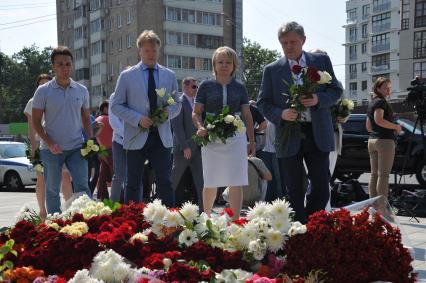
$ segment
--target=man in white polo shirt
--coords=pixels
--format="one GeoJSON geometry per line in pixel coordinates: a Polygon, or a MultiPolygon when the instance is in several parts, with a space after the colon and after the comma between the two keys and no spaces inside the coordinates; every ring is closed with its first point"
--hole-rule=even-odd
{"type": "Polygon", "coordinates": [[[65,163],[71,175],[75,193],[82,192],[91,195],[88,185],[87,161],[82,158],[80,152],[83,142],[81,126],[91,139],[91,130],[89,106],[89,95],[86,87],[72,80],[71,75],[73,67],[73,57],[71,52],[66,46],[60,46],[52,50],[51,58],[52,68],[55,74],[53,79],[37,89],[34,96],[32,114],[33,124],[37,133],[41,138],[40,153],[44,168],[46,191],[46,205],[48,213],[60,212],[60,201],[59,190],[63,163],[65,163]],[[44,126],[41,121],[43,114],[45,119],[44,126]]]}

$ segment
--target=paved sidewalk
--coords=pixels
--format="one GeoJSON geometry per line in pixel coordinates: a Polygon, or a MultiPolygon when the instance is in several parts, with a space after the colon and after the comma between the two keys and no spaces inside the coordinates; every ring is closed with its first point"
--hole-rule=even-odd
{"type": "MultiPolygon", "coordinates": [[[[415,260],[413,264],[414,269],[419,273],[418,279],[426,279],[426,218],[418,218],[419,223],[409,217],[397,217],[401,225],[401,230],[403,237],[403,241],[405,245],[414,249],[415,255],[415,260]]],[[[0,227],[13,225],[16,215],[24,204],[32,208],[37,209],[37,204],[35,194],[34,192],[0,192],[0,227]]]]}

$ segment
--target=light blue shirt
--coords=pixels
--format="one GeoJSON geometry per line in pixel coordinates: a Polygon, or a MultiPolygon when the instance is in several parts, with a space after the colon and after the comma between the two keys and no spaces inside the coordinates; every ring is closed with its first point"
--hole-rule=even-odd
{"type": "MultiPolygon", "coordinates": [[[[33,104],[33,108],[43,110],[45,121],[43,127],[47,134],[55,143],[59,145],[62,150],[71,150],[81,147],[83,142],[82,131],[82,124],[81,109],[89,109],[89,94],[86,87],[76,82],[71,79],[69,87],[64,88],[57,84],[56,78],[37,88],[34,95],[33,104]]],[[[47,149],[48,145],[42,139],[40,149],[47,149]]]]}

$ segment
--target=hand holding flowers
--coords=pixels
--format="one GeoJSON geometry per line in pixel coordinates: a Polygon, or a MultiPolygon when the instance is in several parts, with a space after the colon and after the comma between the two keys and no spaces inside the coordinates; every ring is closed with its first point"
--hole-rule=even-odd
{"type": "Polygon", "coordinates": [[[40,149],[38,148],[34,149],[32,144],[30,142],[26,142],[26,151],[25,149],[26,156],[29,160],[32,165],[33,165],[34,169],[37,173],[41,174],[45,171],[44,170],[40,156],[40,149]]]}
{"type": "Polygon", "coordinates": [[[104,146],[100,146],[96,144],[95,144],[94,140],[90,139],[84,143],[82,149],[80,150],[81,154],[81,155],[84,159],[88,159],[95,155],[97,155],[99,154],[106,157],[109,155],[107,151],[104,146]]]}
{"type": "Polygon", "coordinates": [[[352,100],[344,98],[344,99],[339,100],[335,105],[334,104],[331,110],[332,112],[333,121],[337,121],[339,123],[345,122],[345,121],[350,114],[351,114],[353,109],[354,109],[354,103],[352,100]]]}
{"type": "Polygon", "coordinates": [[[160,99],[160,105],[153,111],[151,113],[149,117],[143,117],[140,122],[141,130],[142,132],[146,131],[151,127],[156,127],[165,122],[168,118],[168,112],[167,107],[177,104],[173,97],[176,93],[175,89],[172,93],[167,93],[165,88],[155,89],[157,95],[160,99]]]}

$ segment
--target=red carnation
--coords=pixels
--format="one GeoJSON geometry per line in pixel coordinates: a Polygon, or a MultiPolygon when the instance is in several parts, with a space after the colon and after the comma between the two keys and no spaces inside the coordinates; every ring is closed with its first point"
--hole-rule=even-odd
{"type": "Polygon", "coordinates": [[[299,65],[293,65],[292,70],[292,72],[296,75],[300,74],[303,68],[299,65]]]}
{"type": "Polygon", "coordinates": [[[319,74],[318,75],[318,70],[314,67],[309,67],[307,71],[307,76],[310,81],[314,83],[318,82],[319,80],[320,82],[320,78],[321,78],[319,74]]]}

